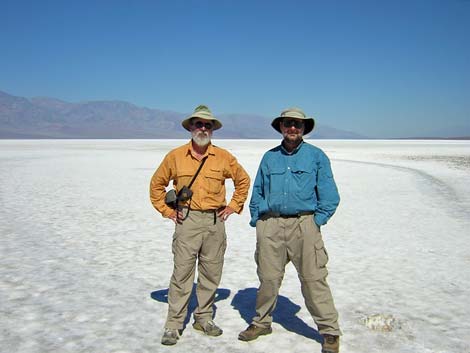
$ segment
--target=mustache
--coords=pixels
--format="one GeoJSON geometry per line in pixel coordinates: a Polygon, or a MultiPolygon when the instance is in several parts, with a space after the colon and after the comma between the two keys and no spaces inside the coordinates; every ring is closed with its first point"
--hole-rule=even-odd
{"type": "Polygon", "coordinates": [[[210,143],[211,137],[210,133],[207,131],[193,131],[192,134],[192,138],[195,143],[200,146],[205,146],[210,143]]]}

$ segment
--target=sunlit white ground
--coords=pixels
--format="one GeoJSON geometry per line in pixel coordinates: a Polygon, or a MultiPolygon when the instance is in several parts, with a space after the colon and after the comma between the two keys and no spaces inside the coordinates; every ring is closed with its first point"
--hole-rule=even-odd
{"type": "MultiPolygon", "coordinates": [[[[288,264],[274,320],[273,334],[249,343],[237,341],[237,334],[247,326],[254,311],[255,294],[258,283],[254,261],[255,231],[249,225],[248,206],[241,216],[233,215],[227,223],[228,245],[223,277],[218,294],[215,320],[225,331],[218,339],[202,336],[188,325],[177,346],[163,347],[160,342],[167,309],[166,292],[172,268],[171,241],[173,224],[156,213],[149,202],[148,186],[151,175],[169,149],[187,142],[172,140],[72,140],[16,141],[2,140],[0,144],[0,347],[2,352],[42,353],[55,352],[320,352],[315,326],[305,307],[294,267],[288,264]]],[[[326,151],[330,157],[342,200],[337,213],[322,230],[330,256],[329,281],[339,313],[342,330],[341,351],[353,353],[376,352],[470,353],[470,141],[311,141],[326,151]],[[380,317],[391,323],[390,331],[381,331],[380,317]],[[380,315],[376,330],[371,315],[380,315]]],[[[279,142],[263,140],[215,140],[216,144],[231,151],[254,179],[261,155],[279,142]]],[[[228,183],[229,194],[234,188],[228,183]]]]}

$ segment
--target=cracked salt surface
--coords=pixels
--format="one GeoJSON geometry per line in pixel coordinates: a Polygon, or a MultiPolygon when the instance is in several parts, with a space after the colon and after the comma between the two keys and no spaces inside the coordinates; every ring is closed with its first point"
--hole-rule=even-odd
{"type": "MultiPolygon", "coordinates": [[[[168,349],[160,344],[167,309],[166,292],[172,269],[171,241],[172,223],[161,218],[151,206],[148,197],[148,185],[151,175],[169,149],[187,142],[175,140],[1,140],[0,145],[0,307],[0,346],[4,352],[181,352],[194,351],[217,352],[319,352],[318,332],[304,305],[295,269],[288,264],[274,319],[273,334],[249,343],[239,342],[236,335],[248,325],[253,312],[257,281],[254,259],[255,231],[248,225],[249,217],[247,204],[243,215],[232,215],[227,223],[228,245],[223,277],[218,293],[215,320],[225,331],[218,339],[200,335],[188,325],[177,345],[168,349]]],[[[416,352],[437,353],[470,352],[469,289],[470,248],[468,244],[470,204],[469,170],[465,163],[470,155],[470,143],[466,141],[322,141],[311,141],[325,150],[330,157],[342,199],[338,212],[322,230],[330,256],[329,278],[344,334],[341,341],[341,352],[416,352]],[[369,329],[364,320],[369,317],[393,318],[397,324],[389,331],[369,329]]],[[[253,179],[262,154],[279,142],[266,140],[215,140],[215,144],[228,149],[237,157],[253,179]]],[[[228,181],[227,191],[234,189],[228,181]]]]}

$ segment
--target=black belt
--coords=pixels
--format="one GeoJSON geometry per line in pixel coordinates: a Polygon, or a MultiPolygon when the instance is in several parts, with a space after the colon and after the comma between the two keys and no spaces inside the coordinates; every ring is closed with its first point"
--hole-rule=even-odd
{"type": "MultiPolygon", "coordinates": [[[[227,206],[222,206],[217,209],[204,209],[206,210],[195,209],[191,208],[192,211],[195,211],[203,213],[217,213],[224,209],[227,206]]],[[[182,209],[188,209],[188,207],[187,206],[183,206],[182,209]]]]}
{"type": "Polygon", "coordinates": [[[217,209],[200,210],[196,210],[192,209],[192,211],[195,211],[203,213],[212,213],[214,216],[214,224],[216,224],[217,214],[225,208],[227,206],[223,206],[217,209]]]}
{"type": "Polygon", "coordinates": [[[299,212],[295,214],[291,214],[287,215],[288,214],[282,214],[278,212],[269,212],[262,214],[262,216],[260,217],[267,218],[271,218],[269,217],[278,218],[298,218],[302,216],[308,215],[312,215],[315,213],[312,211],[307,211],[303,212],[299,212]]]}

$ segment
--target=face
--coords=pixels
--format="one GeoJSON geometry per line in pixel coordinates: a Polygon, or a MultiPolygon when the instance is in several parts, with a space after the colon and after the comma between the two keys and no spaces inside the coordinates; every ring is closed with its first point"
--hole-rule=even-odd
{"type": "Polygon", "coordinates": [[[212,121],[198,118],[196,118],[191,121],[190,127],[193,141],[199,146],[203,147],[209,144],[211,140],[213,125],[212,121]]]}
{"type": "Polygon", "coordinates": [[[300,119],[292,118],[284,118],[280,123],[280,129],[284,139],[286,142],[294,144],[301,142],[305,127],[304,120],[300,119]]]}

